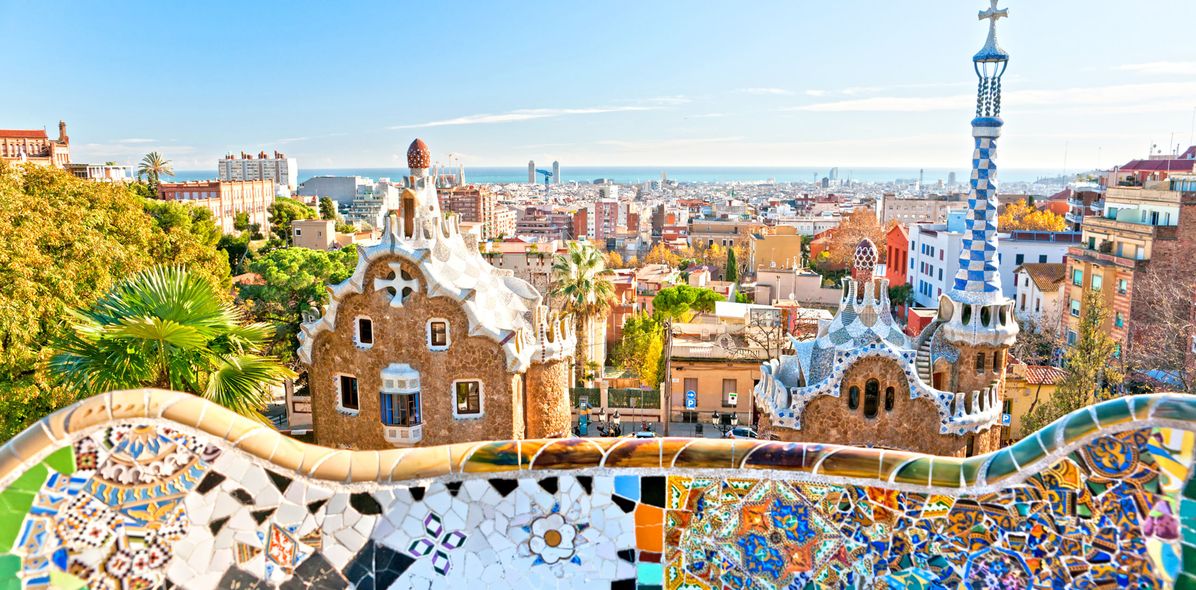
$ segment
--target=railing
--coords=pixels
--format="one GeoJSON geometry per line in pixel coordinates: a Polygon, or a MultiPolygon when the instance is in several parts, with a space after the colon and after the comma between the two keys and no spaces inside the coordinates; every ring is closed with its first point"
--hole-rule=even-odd
{"type": "Polygon", "coordinates": [[[97,395],[47,417],[0,448],[0,507],[4,586],[138,587],[454,587],[517,580],[522,587],[634,587],[636,579],[658,588],[674,580],[700,580],[708,586],[803,587],[812,580],[836,579],[835,587],[1069,587],[1191,587],[1196,583],[1194,538],[1196,397],[1168,394],[1119,398],[1073,412],[1007,448],[967,459],[828,444],[744,439],[550,439],[472,442],[425,448],[352,451],[305,444],[196,396],[160,390],[134,390],[97,395]],[[718,556],[697,563],[687,555],[718,556]]]}
{"type": "Polygon", "coordinates": [[[659,409],[661,405],[661,399],[659,390],[651,389],[634,389],[612,388],[608,390],[607,405],[612,408],[642,408],[659,409]]]}
{"type": "Polygon", "coordinates": [[[1091,249],[1084,247],[1070,247],[1067,254],[1071,258],[1086,259],[1101,261],[1129,268],[1136,269],[1144,268],[1148,261],[1146,260],[1139,260],[1109,253],[1103,253],[1097,250],[1091,249]]]}

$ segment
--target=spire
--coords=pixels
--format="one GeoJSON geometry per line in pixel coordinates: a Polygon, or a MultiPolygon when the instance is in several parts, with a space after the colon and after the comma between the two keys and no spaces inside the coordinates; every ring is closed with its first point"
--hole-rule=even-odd
{"type": "Polygon", "coordinates": [[[874,275],[874,271],[878,258],[878,250],[874,243],[869,238],[864,238],[858,244],[854,254],[852,277],[855,281],[862,283],[871,280],[874,275]]]}
{"type": "Polygon", "coordinates": [[[414,175],[415,170],[427,169],[430,164],[430,150],[424,141],[417,137],[410,145],[407,153],[408,165],[414,175]]]}
{"type": "Polygon", "coordinates": [[[997,303],[1004,300],[997,256],[997,190],[996,141],[1004,124],[1000,117],[1001,95],[1001,78],[1007,65],[1009,55],[998,46],[996,39],[996,21],[1009,15],[1007,10],[997,8],[997,0],[991,0],[990,8],[979,13],[979,20],[989,19],[989,33],[985,45],[973,58],[974,66],[979,81],[975,117],[972,122],[972,133],[975,143],[972,161],[971,188],[965,234],[962,240],[959,270],[956,275],[950,297],[958,302],[980,304],[997,303]]]}

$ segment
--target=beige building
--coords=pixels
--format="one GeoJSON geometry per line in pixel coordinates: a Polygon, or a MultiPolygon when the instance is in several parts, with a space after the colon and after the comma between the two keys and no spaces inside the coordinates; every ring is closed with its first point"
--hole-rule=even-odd
{"type": "Polygon", "coordinates": [[[465,185],[437,189],[441,210],[456,213],[462,221],[483,223],[482,236],[484,240],[513,236],[515,232],[515,212],[498,203],[497,197],[490,188],[484,185],[465,185]]]}
{"type": "Polygon", "coordinates": [[[945,223],[947,218],[947,211],[954,209],[965,209],[968,203],[959,195],[954,195],[925,198],[898,198],[892,194],[886,194],[881,198],[879,219],[882,226],[891,221],[895,221],[908,225],[914,223],[945,223]]]}
{"type": "Polygon", "coordinates": [[[292,222],[292,246],[317,250],[332,250],[336,242],[335,220],[310,219],[308,220],[296,220],[292,222]]]}
{"type": "Polygon", "coordinates": [[[231,233],[236,231],[234,227],[236,215],[241,212],[247,214],[250,224],[259,223],[264,233],[269,230],[269,210],[274,201],[274,183],[270,180],[246,181],[232,181],[208,180],[171,183],[159,183],[158,194],[161,199],[178,201],[207,208],[212,211],[218,228],[224,233],[231,233]]]}
{"type": "Polygon", "coordinates": [[[1040,365],[1027,365],[1019,361],[1010,363],[1006,376],[1003,413],[1009,416],[1009,425],[1002,428],[1002,444],[1006,445],[1019,440],[1029,434],[1023,427],[1024,418],[1034,409],[1047,403],[1053,396],[1058,386],[1066,375],[1066,371],[1057,367],[1040,365]]]}
{"type": "Polygon", "coordinates": [[[802,236],[796,227],[779,225],[771,229],[773,233],[765,234],[753,234],[751,237],[755,259],[754,262],[757,267],[771,269],[791,269],[802,266],[802,236]]]}
{"type": "Polygon", "coordinates": [[[58,139],[51,139],[45,130],[0,130],[0,160],[15,162],[26,162],[63,168],[70,164],[70,156],[69,137],[66,133],[66,123],[60,120],[58,139]]]}
{"type": "Polygon", "coordinates": [[[426,145],[417,139],[407,151],[411,174],[405,180],[399,214],[387,216],[381,242],[361,250],[355,274],[331,289],[331,300],[320,316],[302,324],[298,357],[307,367],[314,435],[317,443],[328,447],[378,449],[480,441],[565,436],[571,428],[568,385],[576,338],[571,322],[542,306],[542,296],[532,285],[488,264],[478,251],[476,241],[464,237],[455,218],[447,218],[440,213],[433,178],[428,173],[430,154],[426,145]]]}

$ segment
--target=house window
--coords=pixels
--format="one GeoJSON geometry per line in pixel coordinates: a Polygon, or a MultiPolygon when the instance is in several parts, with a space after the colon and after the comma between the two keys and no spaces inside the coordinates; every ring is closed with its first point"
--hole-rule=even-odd
{"type": "Polygon", "coordinates": [[[850,410],[854,410],[858,408],[859,404],[859,388],[856,386],[852,386],[849,388],[848,403],[848,407],[850,410]]]}
{"type": "Polygon", "coordinates": [[[482,382],[475,380],[464,380],[453,382],[454,400],[454,417],[474,418],[482,416],[482,382]]]}
{"type": "Polygon", "coordinates": [[[698,378],[684,378],[684,389],[686,392],[691,391],[695,392],[695,396],[697,396],[698,390],[698,378]]]}
{"type": "Polygon", "coordinates": [[[1083,273],[1082,269],[1077,268],[1073,269],[1073,273],[1072,279],[1073,285],[1078,286],[1083,286],[1083,273]]]}
{"type": "Polygon", "coordinates": [[[1115,327],[1120,328],[1124,328],[1124,318],[1121,312],[1116,312],[1114,322],[1115,327]]]}
{"type": "Polygon", "coordinates": [[[355,340],[358,347],[363,348],[367,348],[371,347],[374,341],[372,327],[372,319],[365,317],[358,317],[356,320],[355,340]]]}
{"type": "Polygon", "coordinates": [[[993,359],[993,373],[999,373],[1001,369],[1003,361],[1003,356],[1005,355],[998,351],[994,352],[993,359]]]}
{"type": "Polygon", "coordinates": [[[895,391],[894,387],[886,387],[885,391],[884,404],[884,408],[887,413],[893,410],[895,399],[895,391]]]}
{"type": "Polygon", "coordinates": [[[1119,279],[1117,285],[1117,292],[1120,294],[1126,294],[1128,291],[1128,281],[1125,279],[1119,279]]]}
{"type": "Polygon", "coordinates": [[[1074,346],[1077,340],[1077,335],[1076,331],[1068,330],[1066,339],[1068,346],[1074,346]]]}
{"type": "Polygon", "coordinates": [[[975,363],[975,369],[977,373],[981,373],[985,372],[986,366],[986,362],[985,353],[980,352],[976,354],[975,363]]]}
{"type": "Polygon", "coordinates": [[[1015,263],[1016,265],[1020,265],[1024,263],[1025,258],[1024,254],[1017,254],[1015,257],[1015,263]]]}
{"type": "Polygon", "coordinates": [[[866,382],[865,388],[864,409],[864,418],[875,418],[879,407],[879,382],[875,379],[871,379],[866,382]]]}
{"type": "Polygon", "coordinates": [[[442,351],[447,349],[450,343],[449,322],[443,319],[430,319],[427,325],[427,341],[429,349],[435,351],[442,351]]]}
{"type": "Polygon", "coordinates": [[[1103,284],[1103,276],[1099,274],[1093,274],[1091,281],[1091,286],[1093,291],[1099,291],[1103,284]]]}
{"type": "Polygon", "coordinates": [[[1048,260],[1048,256],[1045,254],[1043,254],[1039,256],[1039,263],[1046,263],[1048,260]]]}
{"type": "Polygon", "coordinates": [[[380,421],[387,426],[412,427],[422,424],[421,407],[420,380],[419,373],[404,364],[392,364],[381,371],[381,386],[379,394],[380,421]]]}
{"type": "Polygon", "coordinates": [[[297,236],[301,236],[301,229],[299,228],[295,228],[294,231],[294,235],[297,236]]]}
{"type": "Polygon", "coordinates": [[[1075,299],[1070,299],[1070,314],[1074,317],[1080,317],[1081,313],[1081,305],[1080,301],[1075,299]]]}
{"type": "Polygon", "coordinates": [[[1020,309],[1023,311],[1027,310],[1026,309],[1026,297],[1024,293],[1020,295],[1020,309]]]}
{"type": "Polygon", "coordinates": [[[734,404],[731,401],[731,396],[736,393],[737,387],[737,380],[733,379],[722,379],[722,407],[735,407],[737,404],[737,396],[734,404]]]}
{"type": "Polygon", "coordinates": [[[336,381],[338,392],[338,409],[344,413],[350,413],[355,415],[359,410],[358,387],[358,381],[356,377],[347,375],[339,375],[336,381]]]}

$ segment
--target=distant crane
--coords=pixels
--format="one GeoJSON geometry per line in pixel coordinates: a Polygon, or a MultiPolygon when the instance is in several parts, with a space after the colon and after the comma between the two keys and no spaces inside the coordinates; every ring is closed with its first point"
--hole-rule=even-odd
{"type": "Polygon", "coordinates": [[[543,175],[543,179],[546,191],[546,198],[550,193],[551,189],[550,182],[553,177],[553,173],[551,171],[542,169],[536,169],[536,173],[543,175]]]}

